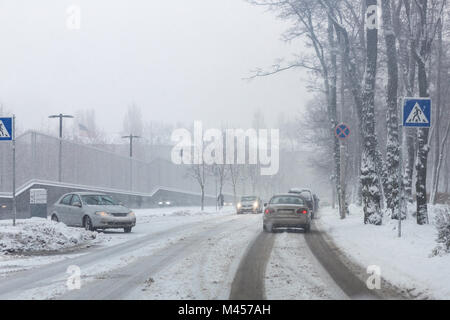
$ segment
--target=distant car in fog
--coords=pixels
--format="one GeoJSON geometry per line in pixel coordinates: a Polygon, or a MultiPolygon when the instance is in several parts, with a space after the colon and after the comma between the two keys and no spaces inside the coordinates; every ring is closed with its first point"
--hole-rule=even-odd
{"type": "Polygon", "coordinates": [[[174,205],[173,201],[167,200],[161,200],[159,201],[158,202],[158,206],[161,207],[167,207],[174,206],[174,205]]]}
{"type": "Polygon", "coordinates": [[[263,219],[263,230],[267,232],[271,232],[276,228],[301,228],[306,232],[310,232],[311,214],[305,199],[301,195],[294,193],[289,193],[287,194],[282,194],[274,195],[267,204],[264,205],[265,207],[263,219]]]}
{"type": "Polygon", "coordinates": [[[319,199],[310,189],[302,188],[291,188],[288,193],[297,194],[301,196],[305,199],[309,209],[311,213],[311,219],[314,219],[318,208],[319,199]]]}
{"type": "Polygon", "coordinates": [[[259,197],[255,196],[242,196],[240,200],[237,204],[236,206],[237,214],[245,213],[246,212],[258,213],[262,213],[263,208],[262,201],[259,197]]]}
{"type": "Polygon", "coordinates": [[[109,195],[99,193],[77,192],[63,195],[52,207],[50,216],[53,221],[61,222],[69,226],[79,227],[83,227],[87,230],[93,231],[97,229],[123,228],[125,233],[129,233],[136,224],[136,218],[134,213],[128,208],[117,202],[109,195]]]}

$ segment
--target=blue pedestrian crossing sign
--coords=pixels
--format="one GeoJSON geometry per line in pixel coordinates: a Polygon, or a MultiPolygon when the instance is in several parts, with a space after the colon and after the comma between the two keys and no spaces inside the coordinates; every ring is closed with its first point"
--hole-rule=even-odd
{"type": "Polygon", "coordinates": [[[13,133],[12,124],[13,120],[10,116],[9,118],[0,118],[0,141],[9,141],[13,139],[13,133]]]}
{"type": "Polygon", "coordinates": [[[405,98],[403,108],[403,127],[416,127],[431,128],[431,98],[405,98]]]}

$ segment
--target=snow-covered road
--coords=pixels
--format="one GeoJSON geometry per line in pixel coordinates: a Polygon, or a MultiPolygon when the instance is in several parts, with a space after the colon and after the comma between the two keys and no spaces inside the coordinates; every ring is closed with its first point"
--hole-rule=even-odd
{"type": "Polygon", "coordinates": [[[218,212],[213,208],[208,208],[203,211],[191,208],[163,208],[147,210],[136,210],[138,224],[131,234],[112,231],[100,234],[100,241],[77,252],[61,253],[57,255],[25,257],[2,257],[4,265],[13,266],[0,279],[0,299],[224,299],[233,298],[245,298],[246,292],[240,297],[231,288],[246,287],[239,278],[255,282],[249,288],[261,298],[278,299],[344,299],[348,296],[342,291],[311,251],[305,233],[282,233],[268,234],[262,232],[262,215],[236,215],[232,207],[218,212]],[[74,278],[67,272],[70,265],[80,269],[81,289],[68,290],[67,281],[74,278]]]}

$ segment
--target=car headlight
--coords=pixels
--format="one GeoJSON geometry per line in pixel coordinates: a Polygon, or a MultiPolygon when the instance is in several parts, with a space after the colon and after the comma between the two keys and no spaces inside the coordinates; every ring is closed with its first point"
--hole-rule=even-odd
{"type": "Polygon", "coordinates": [[[160,202],[157,203],[160,205],[162,205],[164,203],[160,201],[160,202]]]}
{"type": "Polygon", "coordinates": [[[96,214],[102,216],[102,217],[106,217],[109,216],[109,213],[102,211],[98,211],[100,212],[96,212],[96,214]]]}
{"type": "Polygon", "coordinates": [[[166,201],[166,205],[170,205],[172,203],[170,201],[166,201]]]}
{"type": "Polygon", "coordinates": [[[237,205],[237,208],[241,208],[242,206],[241,202],[240,204],[239,202],[237,205]]]}
{"type": "Polygon", "coordinates": [[[258,208],[258,202],[254,202],[253,204],[253,208],[258,208]]]}

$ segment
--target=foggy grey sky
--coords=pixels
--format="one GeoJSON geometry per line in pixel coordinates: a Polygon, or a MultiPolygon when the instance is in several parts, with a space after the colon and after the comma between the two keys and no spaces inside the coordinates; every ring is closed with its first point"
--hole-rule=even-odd
{"type": "Polygon", "coordinates": [[[121,132],[126,107],[133,102],[141,107],[146,120],[160,120],[168,122],[202,120],[209,126],[218,126],[222,123],[249,125],[255,108],[261,108],[269,125],[274,125],[279,112],[283,111],[286,115],[294,115],[304,106],[310,97],[301,81],[306,76],[302,70],[289,71],[273,77],[257,79],[249,82],[240,79],[249,75],[252,68],[270,66],[276,58],[288,56],[302,47],[298,44],[286,44],[279,40],[287,25],[259,7],[252,6],[242,0],[100,0],[71,1],[55,0],[0,0],[0,37],[1,41],[0,78],[0,100],[8,110],[15,112],[23,129],[37,128],[46,123],[48,114],[62,112],[71,113],[84,108],[95,108],[98,125],[108,133],[121,132]],[[66,28],[66,9],[71,3],[81,6],[81,31],[71,31],[66,28]]]}

